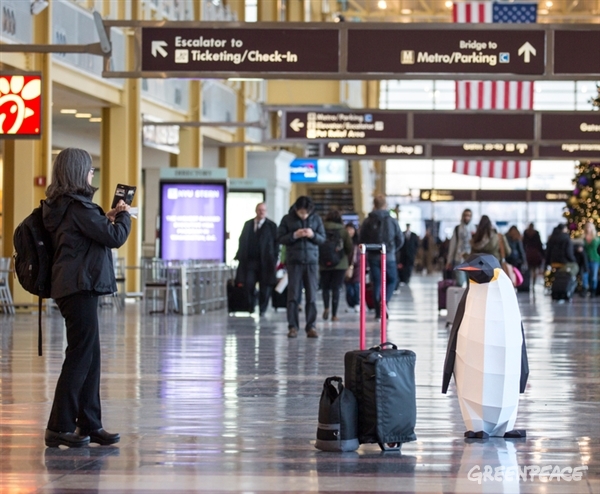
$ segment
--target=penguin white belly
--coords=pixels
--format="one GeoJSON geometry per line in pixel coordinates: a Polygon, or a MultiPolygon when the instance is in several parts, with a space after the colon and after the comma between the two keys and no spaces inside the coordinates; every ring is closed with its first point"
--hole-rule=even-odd
{"type": "Polygon", "coordinates": [[[496,280],[481,284],[471,283],[467,295],[463,319],[458,330],[454,373],[460,407],[467,429],[475,432],[483,431],[492,436],[503,436],[505,432],[513,430],[516,419],[519,397],[522,343],[521,318],[516,296],[511,281],[502,271],[496,280]]]}

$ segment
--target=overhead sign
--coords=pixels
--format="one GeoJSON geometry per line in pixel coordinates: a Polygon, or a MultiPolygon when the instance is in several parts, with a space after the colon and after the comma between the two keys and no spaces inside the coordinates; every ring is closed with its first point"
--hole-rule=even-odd
{"type": "Polygon", "coordinates": [[[302,111],[292,108],[282,110],[278,107],[271,107],[267,110],[281,112],[282,139],[267,142],[281,144],[290,141],[304,142],[308,146],[315,146],[310,156],[317,157],[336,157],[349,159],[368,158],[477,159],[515,160],[532,159],[598,159],[600,155],[600,113],[590,112],[480,111],[466,110],[440,111],[401,110],[322,111],[316,108],[302,111]]]}
{"type": "Polygon", "coordinates": [[[454,159],[481,160],[502,160],[565,159],[571,160],[578,159],[600,160],[600,143],[580,143],[542,144],[535,142],[467,142],[457,145],[451,145],[433,141],[418,144],[412,143],[393,143],[364,144],[352,142],[329,141],[318,145],[317,155],[327,157],[342,157],[346,159],[454,159]]]}
{"type": "Polygon", "coordinates": [[[339,68],[339,32],[334,29],[269,29],[183,28],[146,27],[142,29],[142,71],[197,72],[266,73],[272,72],[281,73],[307,72],[318,73],[337,72],[339,68]]]}
{"type": "Polygon", "coordinates": [[[41,75],[3,75],[0,79],[0,138],[39,138],[41,134],[41,75]]]}
{"type": "Polygon", "coordinates": [[[445,31],[442,35],[439,30],[389,29],[348,30],[348,73],[476,73],[542,75],[545,70],[545,35],[544,31],[498,30],[459,30],[445,31]]]}
{"type": "Polygon", "coordinates": [[[407,113],[366,112],[356,111],[317,111],[297,112],[293,111],[285,113],[283,135],[287,138],[314,139],[360,139],[371,138],[394,139],[403,138],[407,132],[407,113]]]}
{"type": "MultiPolygon", "coordinates": [[[[141,68],[130,71],[107,70],[101,75],[112,78],[152,77],[202,78],[255,77],[266,79],[379,79],[383,76],[417,79],[433,76],[437,79],[476,80],[497,80],[509,76],[514,80],[570,80],[576,74],[578,80],[598,80],[600,65],[597,48],[600,42],[599,26],[592,24],[565,25],[513,24],[508,29],[505,24],[395,23],[292,23],[266,22],[247,24],[234,22],[146,21],[104,20],[104,28],[115,27],[137,29],[134,66],[141,68]]],[[[7,45],[0,45],[0,52],[8,50],[7,45]]]]}
{"type": "Polygon", "coordinates": [[[473,201],[477,202],[481,201],[492,202],[545,202],[552,201],[565,202],[573,193],[569,191],[520,190],[480,190],[466,189],[450,190],[428,189],[421,189],[419,198],[423,201],[439,202],[448,201],[473,201]]]}
{"type": "Polygon", "coordinates": [[[528,158],[533,158],[533,146],[526,143],[511,143],[491,142],[486,143],[478,142],[472,142],[459,145],[432,145],[431,152],[431,157],[440,159],[449,158],[476,158],[522,160],[528,158]]]}
{"type": "Polygon", "coordinates": [[[600,160],[600,143],[564,143],[560,145],[539,145],[539,158],[551,158],[558,159],[562,158],[567,159],[581,159],[600,160]]]}
{"type": "Polygon", "coordinates": [[[342,143],[335,141],[325,144],[323,148],[323,156],[336,156],[350,158],[376,157],[379,158],[424,157],[424,146],[420,144],[370,144],[342,143]]]}
{"type": "Polygon", "coordinates": [[[595,30],[557,30],[554,34],[554,74],[595,74],[600,75],[600,31],[597,27],[595,30]]]}
{"type": "Polygon", "coordinates": [[[534,140],[534,114],[481,113],[439,112],[421,112],[414,114],[414,132],[411,137],[415,139],[445,139],[478,140],[486,139],[493,140],[534,140]]]}
{"type": "MultiPolygon", "coordinates": [[[[567,114],[557,112],[542,113],[541,120],[541,139],[546,140],[554,140],[595,141],[600,142],[600,113],[594,112],[582,112],[567,114]]],[[[598,58],[600,58],[600,44],[598,47],[598,58]]]]}

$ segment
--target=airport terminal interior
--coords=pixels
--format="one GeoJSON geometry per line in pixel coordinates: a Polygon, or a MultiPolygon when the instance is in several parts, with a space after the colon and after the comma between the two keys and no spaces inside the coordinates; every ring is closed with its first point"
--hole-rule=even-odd
{"type": "MultiPolygon", "coordinates": [[[[0,493],[236,492],[600,493],[600,0],[0,0],[0,493]],[[346,295],[357,285],[342,282],[337,315],[325,307],[321,287],[317,293],[316,337],[305,337],[304,322],[311,311],[301,293],[298,337],[290,337],[285,286],[287,245],[275,258],[277,286],[266,308],[232,306],[243,226],[256,216],[255,207],[264,203],[267,217],[278,225],[299,197],[311,197],[315,213],[325,219],[333,210],[358,233],[379,199],[407,242],[414,234],[413,254],[387,252],[400,279],[388,297],[387,340],[414,353],[415,440],[400,443],[364,442],[355,451],[333,452],[317,448],[318,416],[325,378],[345,375],[345,352],[359,350],[360,305],[346,295]],[[14,261],[13,232],[46,195],[55,158],[66,148],[82,148],[91,155],[93,200],[107,212],[120,197],[131,202],[131,232],[126,244],[112,252],[116,294],[99,297],[102,422],[120,441],[110,445],[46,447],[45,433],[68,342],[59,306],[52,299],[39,300],[18,283],[14,261]],[[518,399],[515,427],[524,437],[465,437],[467,407],[457,374],[488,397],[507,390],[499,374],[516,376],[523,346],[494,342],[494,354],[512,364],[492,372],[494,386],[470,368],[455,371],[446,394],[441,393],[456,313],[460,326],[465,310],[496,327],[521,319],[530,375],[518,399]],[[537,231],[541,239],[539,268],[524,254],[520,284],[511,267],[489,274],[488,281],[504,280],[510,303],[495,305],[467,301],[476,290],[458,291],[451,256],[465,209],[473,218],[463,231],[471,236],[488,217],[501,242],[503,237],[523,246],[525,230],[537,231]],[[546,258],[549,237],[563,232],[577,261],[573,268],[546,258]],[[563,273],[573,279],[563,297],[554,287],[563,273]]],[[[379,317],[370,303],[365,307],[366,349],[381,343],[379,317]]],[[[486,346],[475,338],[471,350],[486,346]]]]}

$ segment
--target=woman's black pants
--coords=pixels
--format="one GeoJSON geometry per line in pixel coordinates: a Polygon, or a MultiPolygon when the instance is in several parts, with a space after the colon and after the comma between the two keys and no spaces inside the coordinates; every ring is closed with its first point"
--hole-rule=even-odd
{"type": "Polygon", "coordinates": [[[77,426],[84,430],[95,430],[102,428],[99,390],[100,386],[101,362],[98,320],[98,297],[84,291],[55,300],[66,323],[67,346],[64,363],[57,384],[51,412],[47,428],[56,432],[73,432],[77,426]]]}

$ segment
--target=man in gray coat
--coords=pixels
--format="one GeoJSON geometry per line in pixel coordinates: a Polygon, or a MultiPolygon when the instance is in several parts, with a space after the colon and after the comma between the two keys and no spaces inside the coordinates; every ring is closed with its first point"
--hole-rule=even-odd
{"type": "Polygon", "coordinates": [[[305,330],[308,338],[318,337],[315,325],[317,315],[316,302],[316,295],[318,288],[319,264],[319,245],[325,243],[325,231],[321,218],[313,212],[314,206],[312,200],[306,196],[300,196],[290,209],[288,214],[283,217],[277,231],[277,239],[279,243],[286,246],[286,265],[288,277],[287,313],[288,325],[288,338],[296,338],[299,326],[298,305],[303,285],[305,290],[306,300],[306,323],[305,330]]]}

